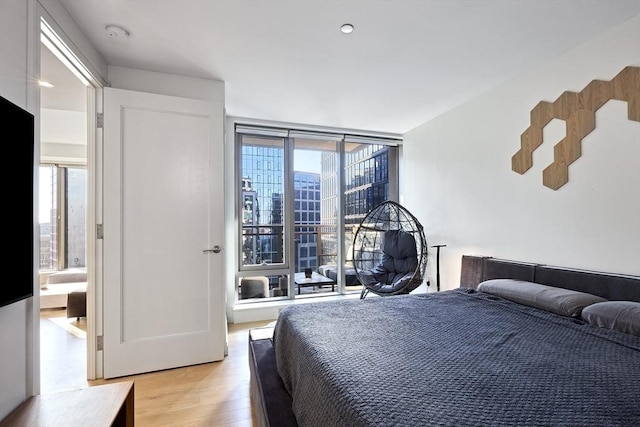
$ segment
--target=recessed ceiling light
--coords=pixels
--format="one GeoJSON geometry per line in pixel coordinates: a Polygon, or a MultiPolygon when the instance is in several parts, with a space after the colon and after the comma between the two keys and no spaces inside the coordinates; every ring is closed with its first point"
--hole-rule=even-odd
{"type": "Polygon", "coordinates": [[[55,86],[51,83],[47,81],[40,80],[39,79],[38,84],[43,87],[50,88],[54,87],[55,86]]]}
{"type": "Polygon", "coordinates": [[[343,24],[340,28],[341,31],[346,34],[353,32],[354,28],[355,27],[351,24],[343,24]]]}

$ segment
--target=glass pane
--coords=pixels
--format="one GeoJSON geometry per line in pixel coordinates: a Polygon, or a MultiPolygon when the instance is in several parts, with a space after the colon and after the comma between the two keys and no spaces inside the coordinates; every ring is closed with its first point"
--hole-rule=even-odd
{"type": "Polygon", "coordinates": [[[242,223],[241,266],[268,264],[281,264],[285,262],[284,241],[284,180],[284,140],[280,138],[271,138],[241,135],[241,189],[242,193],[241,200],[242,223]]]}
{"type": "Polygon", "coordinates": [[[66,185],[66,205],[65,214],[66,224],[65,228],[66,232],[66,260],[65,264],[67,268],[82,268],[86,267],[86,177],[86,169],[82,168],[67,168],[66,185]]]}
{"type": "Polygon", "coordinates": [[[57,270],[57,231],[56,227],[57,207],[57,166],[41,166],[39,173],[39,214],[40,244],[40,270],[57,270]]]}
{"type": "Polygon", "coordinates": [[[295,290],[297,295],[316,294],[325,294],[336,291],[336,276],[331,277],[321,274],[321,266],[332,263],[335,265],[337,252],[336,243],[337,172],[338,158],[336,142],[313,139],[294,138],[294,165],[295,202],[294,222],[295,244],[295,290]]]}
{"type": "Polygon", "coordinates": [[[398,185],[397,162],[398,148],[382,145],[349,143],[345,146],[345,242],[346,254],[345,258],[347,290],[360,291],[361,287],[355,275],[352,260],[353,254],[352,247],[354,235],[359,224],[369,211],[382,202],[389,200],[397,201],[398,185]]]}
{"type": "Polygon", "coordinates": [[[86,168],[73,168],[62,166],[48,165],[40,167],[39,198],[39,216],[40,270],[44,273],[69,268],[86,268],[86,176],[86,168]]]}
{"type": "Polygon", "coordinates": [[[389,172],[396,170],[395,165],[397,154],[397,147],[368,144],[346,144],[345,167],[345,224],[359,224],[366,214],[377,205],[387,200],[393,200],[397,197],[390,191],[397,187],[397,174],[393,175],[389,172]]]}

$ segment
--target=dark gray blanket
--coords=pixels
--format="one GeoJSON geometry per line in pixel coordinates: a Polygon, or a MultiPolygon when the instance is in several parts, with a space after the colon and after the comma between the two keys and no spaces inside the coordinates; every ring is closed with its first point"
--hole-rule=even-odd
{"type": "Polygon", "coordinates": [[[382,426],[640,426],[640,338],[590,326],[579,320],[562,317],[470,290],[458,289],[438,293],[295,305],[283,310],[276,324],[274,340],[278,371],[293,399],[293,410],[301,427],[382,426]]]}

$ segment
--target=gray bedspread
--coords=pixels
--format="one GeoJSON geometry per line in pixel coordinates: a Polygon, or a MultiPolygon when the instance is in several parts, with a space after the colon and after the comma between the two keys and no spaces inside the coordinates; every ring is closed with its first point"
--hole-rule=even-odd
{"type": "Polygon", "coordinates": [[[275,327],[274,342],[278,371],[293,400],[293,411],[301,427],[382,426],[640,426],[640,338],[590,326],[581,321],[527,307],[472,290],[457,289],[438,293],[305,304],[287,307],[281,313],[275,327]]]}

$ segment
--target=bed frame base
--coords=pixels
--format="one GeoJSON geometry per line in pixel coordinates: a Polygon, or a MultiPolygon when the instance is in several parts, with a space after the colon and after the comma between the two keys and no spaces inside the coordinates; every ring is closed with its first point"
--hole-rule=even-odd
{"type": "MultiPolygon", "coordinates": [[[[272,340],[264,337],[264,330],[257,334],[249,333],[250,392],[252,405],[258,427],[296,427],[297,423],[291,408],[292,400],[277,372],[275,355],[272,340]]],[[[274,329],[270,328],[271,334],[274,329]]]]}

